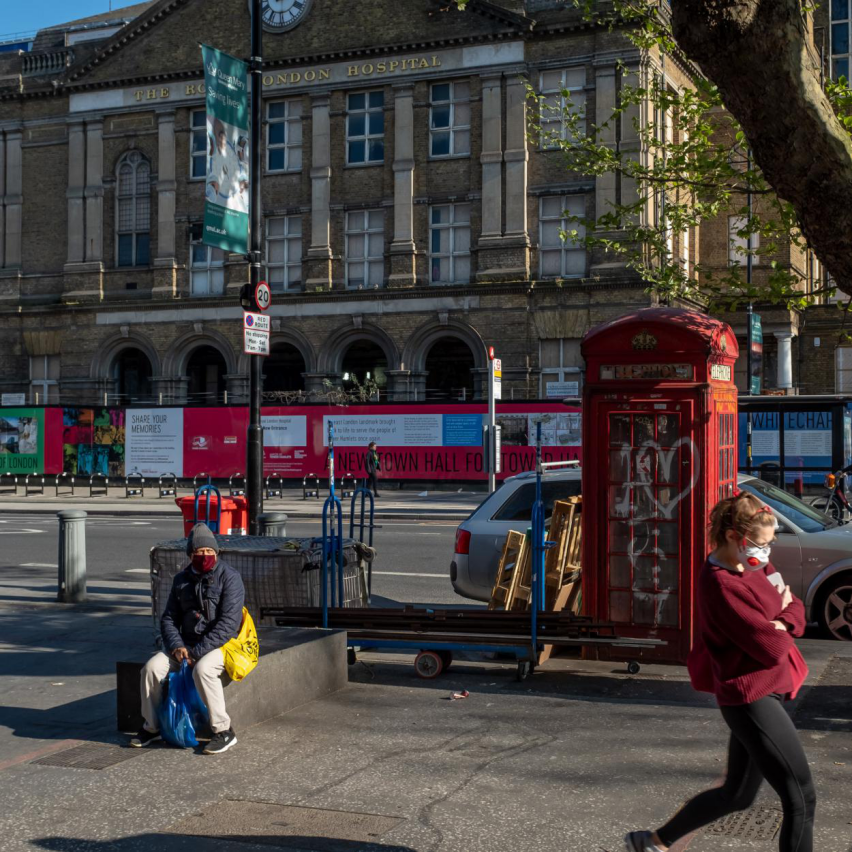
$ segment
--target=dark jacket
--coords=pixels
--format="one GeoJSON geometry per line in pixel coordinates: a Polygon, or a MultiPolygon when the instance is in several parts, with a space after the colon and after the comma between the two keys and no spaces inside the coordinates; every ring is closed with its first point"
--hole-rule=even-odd
{"type": "Polygon", "coordinates": [[[368,450],[365,459],[365,468],[368,475],[381,470],[381,466],[379,457],[377,451],[373,450],[368,450]]]}
{"type": "Polygon", "coordinates": [[[245,591],[241,576],[220,558],[213,571],[202,575],[195,573],[189,565],[175,577],[166,607],[161,620],[161,631],[167,654],[180,647],[186,647],[193,659],[197,660],[237,635],[240,629],[245,595],[245,591]]]}

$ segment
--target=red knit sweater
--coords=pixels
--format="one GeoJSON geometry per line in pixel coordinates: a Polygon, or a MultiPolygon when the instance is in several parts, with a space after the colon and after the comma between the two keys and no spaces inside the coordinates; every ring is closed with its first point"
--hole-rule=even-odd
{"type": "Polygon", "coordinates": [[[777,572],[770,564],[761,570],[738,573],[716,565],[708,560],[699,573],[697,593],[697,627],[694,645],[687,662],[693,686],[697,690],[715,693],[719,705],[749,704],[775,692],[794,697],[809,672],[792,636],[801,636],[806,628],[803,602],[795,598],[785,609],[781,609],[781,595],[767,577],[777,572]],[[790,632],[777,629],[772,620],[784,621],[790,632]]]}

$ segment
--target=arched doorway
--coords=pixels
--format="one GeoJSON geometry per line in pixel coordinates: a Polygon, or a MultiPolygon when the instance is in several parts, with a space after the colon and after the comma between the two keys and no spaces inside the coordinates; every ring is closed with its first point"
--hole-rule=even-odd
{"type": "Polygon", "coordinates": [[[269,356],[263,359],[263,389],[264,393],[303,391],[305,386],[303,374],[306,370],[305,359],[297,347],[289,343],[283,342],[274,345],[269,356]]]}
{"type": "Polygon", "coordinates": [[[186,373],[188,377],[187,400],[190,405],[214,405],[224,402],[225,378],[227,366],[224,356],[215,348],[204,344],[193,351],[187,363],[186,373]]]}
{"type": "Polygon", "coordinates": [[[476,365],[474,355],[467,343],[455,337],[442,337],[432,344],[425,359],[426,381],[426,400],[457,400],[461,399],[472,400],[474,396],[474,377],[472,371],[476,365]]]}
{"type": "Polygon", "coordinates": [[[341,366],[343,384],[344,390],[355,390],[359,385],[363,387],[369,382],[374,382],[381,396],[387,392],[387,378],[388,362],[386,354],[380,346],[371,340],[358,340],[349,346],[343,356],[341,366]]]}
{"type": "Polygon", "coordinates": [[[147,355],[138,348],[125,348],[114,359],[111,369],[111,375],[114,385],[114,391],[117,397],[117,404],[123,404],[150,401],[152,393],[152,365],[147,355]]]}

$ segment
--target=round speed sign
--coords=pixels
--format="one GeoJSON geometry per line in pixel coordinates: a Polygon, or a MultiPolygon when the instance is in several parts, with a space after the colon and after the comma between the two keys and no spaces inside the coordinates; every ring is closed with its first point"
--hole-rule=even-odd
{"type": "Polygon", "coordinates": [[[268,284],[264,281],[260,281],[256,286],[255,293],[255,302],[259,310],[265,311],[271,306],[271,292],[268,284]]]}

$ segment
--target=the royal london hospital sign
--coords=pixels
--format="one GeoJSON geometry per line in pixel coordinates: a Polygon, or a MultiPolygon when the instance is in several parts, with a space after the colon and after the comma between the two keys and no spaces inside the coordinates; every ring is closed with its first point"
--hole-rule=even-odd
{"type": "MultiPolygon", "coordinates": [[[[263,73],[262,82],[265,91],[295,90],[308,91],[313,88],[355,84],[367,81],[396,80],[409,76],[437,75],[460,70],[468,70],[524,62],[523,42],[510,42],[505,44],[456,48],[432,53],[377,58],[356,62],[351,61],[299,68],[270,70],[263,73]]],[[[167,102],[196,101],[206,96],[206,90],[203,80],[183,81],[165,85],[146,86],[75,93],[71,94],[69,109],[71,113],[99,110],[130,108],[167,102]]]]}

